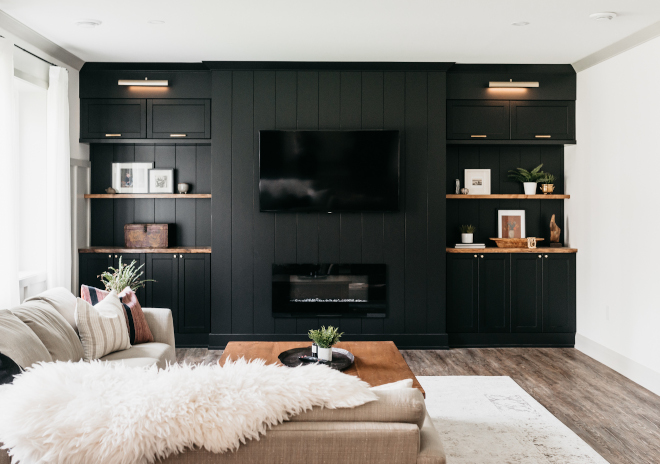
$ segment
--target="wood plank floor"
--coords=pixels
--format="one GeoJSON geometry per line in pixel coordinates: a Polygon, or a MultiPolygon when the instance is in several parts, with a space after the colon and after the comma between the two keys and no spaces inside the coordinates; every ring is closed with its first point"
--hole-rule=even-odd
{"type": "MultiPolygon", "coordinates": [[[[574,349],[530,348],[514,348],[494,349],[456,349],[440,351],[401,351],[415,375],[424,376],[463,375],[509,376],[553,414],[612,464],[660,464],[660,397],[654,394],[600,363],[574,349]]],[[[203,349],[177,349],[177,361],[193,363],[215,363],[223,352],[203,349]]]]}

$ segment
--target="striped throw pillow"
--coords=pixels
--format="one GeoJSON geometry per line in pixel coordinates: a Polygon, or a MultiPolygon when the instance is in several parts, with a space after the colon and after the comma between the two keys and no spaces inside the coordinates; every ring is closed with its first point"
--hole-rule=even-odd
{"type": "Polygon", "coordinates": [[[115,291],[111,291],[101,302],[94,306],[80,298],[77,299],[75,318],[84,352],[84,360],[89,361],[100,358],[112,352],[125,350],[131,347],[127,330],[123,307],[115,291]]]}
{"type": "MultiPolygon", "coordinates": [[[[128,286],[118,295],[124,309],[127,326],[131,345],[153,342],[154,339],[136,295],[128,286]]],[[[81,298],[93,305],[103,300],[110,292],[92,287],[81,285],[81,298]]]]}

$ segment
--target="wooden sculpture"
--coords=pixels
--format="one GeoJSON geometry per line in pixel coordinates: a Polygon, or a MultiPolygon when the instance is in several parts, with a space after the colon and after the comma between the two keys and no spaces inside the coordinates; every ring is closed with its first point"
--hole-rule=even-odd
{"type": "Polygon", "coordinates": [[[555,215],[553,214],[551,218],[550,225],[550,247],[562,247],[562,244],[559,242],[561,230],[557,225],[555,221],[555,215]]]}

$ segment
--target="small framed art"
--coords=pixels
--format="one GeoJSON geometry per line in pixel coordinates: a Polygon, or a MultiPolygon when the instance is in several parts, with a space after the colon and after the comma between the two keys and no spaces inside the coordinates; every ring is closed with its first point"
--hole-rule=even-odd
{"type": "Polygon", "coordinates": [[[153,163],[112,163],[112,188],[121,194],[134,193],[149,193],[148,176],[148,171],[153,168],[153,163]]]}
{"type": "Polygon", "coordinates": [[[498,210],[498,238],[526,238],[525,221],[525,210],[498,210]]]}
{"type": "Polygon", "coordinates": [[[468,195],[491,195],[491,169],[465,169],[464,179],[465,181],[464,185],[469,191],[468,195]]]}
{"type": "Polygon", "coordinates": [[[173,169],[149,169],[149,193],[174,193],[174,180],[173,169]]]}

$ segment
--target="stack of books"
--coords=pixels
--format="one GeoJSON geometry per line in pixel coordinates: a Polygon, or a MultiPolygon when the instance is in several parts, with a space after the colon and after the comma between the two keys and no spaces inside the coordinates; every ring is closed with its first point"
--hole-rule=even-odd
{"type": "Polygon", "coordinates": [[[468,244],[458,243],[460,244],[456,244],[455,248],[475,249],[478,248],[486,248],[485,244],[481,243],[474,243],[468,244]]]}

